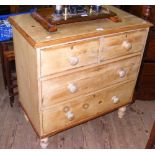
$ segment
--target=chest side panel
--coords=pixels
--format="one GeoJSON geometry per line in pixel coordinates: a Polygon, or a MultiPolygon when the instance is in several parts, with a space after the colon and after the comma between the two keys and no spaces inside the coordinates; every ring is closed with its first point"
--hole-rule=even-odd
{"type": "Polygon", "coordinates": [[[38,76],[38,72],[37,57],[37,53],[35,49],[26,41],[16,29],[13,29],[14,35],[14,41],[15,55],[16,67],[17,75],[17,79],[19,95],[19,100],[23,108],[27,114],[34,127],[36,131],[40,134],[41,130],[40,129],[40,125],[39,106],[39,94],[38,76]]]}

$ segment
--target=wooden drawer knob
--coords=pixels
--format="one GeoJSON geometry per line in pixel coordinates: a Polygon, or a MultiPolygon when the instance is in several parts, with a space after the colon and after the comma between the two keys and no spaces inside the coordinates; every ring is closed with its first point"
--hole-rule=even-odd
{"type": "Polygon", "coordinates": [[[69,61],[72,66],[77,65],[79,61],[79,58],[75,56],[73,56],[69,58],[69,61]]]}
{"type": "Polygon", "coordinates": [[[70,111],[69,110],[66,114],[67,119],[71,121],[72,120],[74,119],[74,115],[73,112],[70,111]]]}
{"type": "Polygon", "coordinates": [[[114,96],[112,98],[113,103],[115,103],[115,104],[119,102],[119,97],[115,96],[114,96]]]}
{"type": "Polygon", "coordinates": [[[69,91],[69,92],[74,93],[77,91],[77,87],[74,83],[70,83],[70,85],[69,83],[67,87],[69,91]]]}
{"type": "Polygon", "coordinates": [[[130,50],[132,48],[132,44],[127,40],[123,41],[122,45],[126,50],[130,50]]]}
{"type": "Polygon", "coordinates": [[[119,70],[118,74],[119,72],[119,77],[122,78],[124,78],[126,75],[126,71],[122,69],[120,70],[119,70]]]}

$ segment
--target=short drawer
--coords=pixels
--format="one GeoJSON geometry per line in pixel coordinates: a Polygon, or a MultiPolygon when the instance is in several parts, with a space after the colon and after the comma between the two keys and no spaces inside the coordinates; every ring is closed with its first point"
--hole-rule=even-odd
{"type": "Polygon", "coordinates": [[[60,130],[73,126],[81,122],[82,121],[87,120],[95,116],[97,116],[101,114],[106,113],[118,107],[122,106],[131,102],[134,89],[135,85],[135,81],[132,82],[126,83],[125,83],[109,87],[110,88],[103,89],[93,93],[84,96],[84,95],[62,103],[56,106],[54,106],[49,109],[43,111],[42,116],[43,129],[43,133],[46,134],[59,131],[60,130]]]}
{"type": "Polygon", "coordinates": [[[134,31],[122,33],[111,36],[106,36],[100,39],[101,47],[99,54],[100,61],[105,61],[105,60],[117,57],[123,56],[129,54],[131,54],[135,52],[142,52],[145,45],[145,41],[147,36],[147,30],[136,30],[138,31],[134,31]]]}
{"type": "Polygon", "coordinates": [[[45,49],[41,51],[41,75],[44,76],[59,72],[71,69],[78,67],[85,66],[90,64],[97,63],[98,59],[99,45],[99,40],[97,39],[94,40],[86,41],[75,43],[69,44],[62,46],[45,49]]]}
{"type": "Polygon", "coordinates": [[[138,54],[138,56],[128,58],[114,62],[108,64],[102,65],[92,68],[86,69],[82,71],[80,71],[68,74],[58,77],[43,81],[42,82],[42,105],[45,106],[53,105],[59,102],[78,96],[85,93],[89,93],[103,88],[113,84],[127,80],[136,79],[138,73],[140,62],[140,58],[141,58],[138,54]]]}

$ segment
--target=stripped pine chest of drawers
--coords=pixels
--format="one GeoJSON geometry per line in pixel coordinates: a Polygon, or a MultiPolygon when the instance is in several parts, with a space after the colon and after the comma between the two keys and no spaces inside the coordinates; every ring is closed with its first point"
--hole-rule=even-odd
{"type": "Polygon", "coordinates": [[[108,19],[100,19],[93,21],[81,22],[57,26],[59,31],[51,33],[47,32],[43,27],[28,14],[11,17],[10,21],[13,26],[13,30],[17,76],[19,95],[19,101],[27,117],[40,139],[40,143],[42,147],[47,147],[48,143],[48,137],[53,135],[59,132],[77,125],[112,111],[118,109],[118,116],[122,119],[127,105],[132,102],[132,98],[142,59],[149,28],[151,24],[139,18],[111,6],[106,6],[117,14],[121,20],[121,22],[116,23],[108,19]]]}

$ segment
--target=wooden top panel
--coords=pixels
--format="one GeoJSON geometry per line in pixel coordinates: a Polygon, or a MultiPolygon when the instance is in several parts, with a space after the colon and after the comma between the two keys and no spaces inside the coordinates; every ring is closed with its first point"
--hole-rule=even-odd
{"type": "Polygon", "coordinates": [[[105,6],[107,7],[112,11],[116,13],[122,21],[123,22],[120,22],[116,23],[108,19],[102,19],[91,21],[81,22],[69,24],[66,24],[57,26],[58,30],[59,31],[53,32],[49,32],[44,29],[39,23],[32,18],[30,14],[20,15],[12,17],[9,19],[11,23],[25,38],[33,47],[40,47],[47,46],[64,43],[66,42],[84,39],[92,37],[95,37],[103,35],[131,30],[141,28],[146,28],[151,26],[151,23],[149,23],[139,18],[112,6],[105,6]],[[101,31],[97,31],[98,28],[103,28],[103,30],[101,31]]]}

